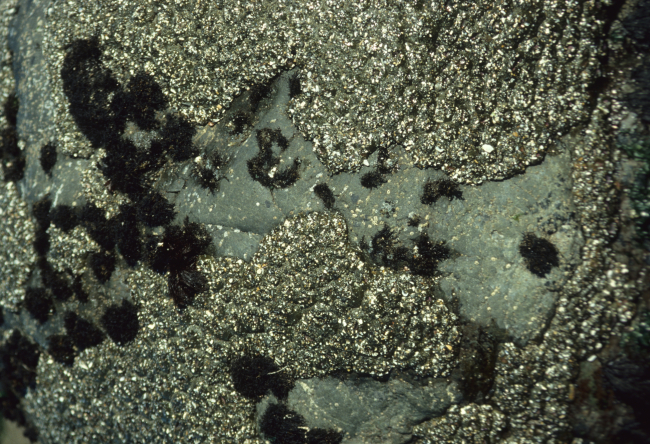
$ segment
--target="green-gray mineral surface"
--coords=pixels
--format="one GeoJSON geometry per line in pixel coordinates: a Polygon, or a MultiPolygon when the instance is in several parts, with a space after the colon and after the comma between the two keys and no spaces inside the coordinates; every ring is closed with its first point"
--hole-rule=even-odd
{"type": "Polygon", "coordinates": [[[645,336],[648,315],[647,184],[649,49],[646,27],[650,9],[648,0],[458,1],[94,1],[0,0],[0,410],[24,428],[26,436],[41,443],[283,443],[287,444],[438,443],[603,443],[650,436],[641,416],[648,406],[650,351],[645,336]]]}

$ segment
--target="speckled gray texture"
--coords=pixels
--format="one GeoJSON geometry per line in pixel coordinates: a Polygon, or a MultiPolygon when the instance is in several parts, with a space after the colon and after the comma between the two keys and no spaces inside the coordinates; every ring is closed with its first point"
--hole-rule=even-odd
{"type": "Polygon", "coordinates": [[[383,375],[394,367],[408,367],[423,375],[447,376],[454,362],[454,353],[459,337],[456,327],[457,318],[434,293],[435,282],[406,273],[373,268],[361,260],[358,250],[352,249],[346,240],[347,227],[342,217],[330,214],[311,213],[287,220],[266,237],[251,263],[232,269],[232,262],[204,263],[198,268],[210,276],[214,295],[205,307],[213,307],[220,322],[211,326],[211,334],[224,339],[234,336],[241,337],[232,345],[242,350],[251,348],[273,357],[281,369],[288,365],[296,376],[304,378],[323,376],[338,369],[345,368],[356,372],[383,375]]]}
{"type": "Polygon", "coordinates": [[[6,309],[16,310],[24,296],[25,285],[35,262],[36,256],[31,244],[34,238],[34,227],[29,218],[29,208],[25,201],[20,199],[14,183],[2,183],[2,189],[0,193],[0,246],[0,283],[0,300],[6,309]]]}
{"type": "MultiPolygon", "coordinates": [[[[378,147],[404,146],[418,165],[440,167],[457,180],[476,183],[506,177],[539,161],[558,136],[588,116],[588,88],[598,75],[599,31],[603,24],[594,18],[603,3],[594,0],[578,4],[562,1],[515,2],[401,3],[374,1],[342,3],[337,1],[240,3],[236,1],[203,2],[185,0],[167,4],[145,4],[107,0],[94,2],[56,2],[48,8],[48,39],[44,42],[52,79],[60,71],[65,45],[75,38],[97,35],[106,48],[105,61],[122,82],[141,70],[157,77],[173,108],[200,124],[220,120],[235,97],[244,90],[273,78],[284,70],[298,65],[304,94],[294,98],[287,111],[330,172],[360,169],[363,159],[378,147]]],[[[66,140],[65,151],[78,154],[86,152],[79,134],[59,124],[57,138],[66,140]]],[[[65,104],[58,79],[53,84],[58,113],[65,117],[65,104]]]]}
{"type": "MultiPolygon", "coordinates": [[[[96,323],[107,306],[126,298],[137,306],[140,329],[134,342],[121,348],[109,340],[80,354],[70,368],[55,362],[44,350],[39,363],[37,385],[23,400],[23,408],[40,431],[42,443],[159,442],[208,442],[261,443],[255,403],[235,392],[227,362],[249,351],[270,356],[287,376],[298,378],[288,401],[310,424],[348,431],[346,442],[405,441],[419,437],[424,442],[550,442],[572,429],[568,413],[578,361],[592,359],[632,316],[638,291],[627,266],[609,247],[619,221],[611,215],[618,195],[613,175],[620,155],[612,146],[612,135],[627,112],[614,85],[592,98],[586,93],[597,72],[601,23],[593,18],[601,3],[539,2],[525,5],[469,3],[405,5],[401,3],[264,3],[260,8],[228,2],[173,2],[145,5],[127,2],[47,2],[24,1],[18,14],[4,1],[3,32],[15,20],[9,37],[21,106],[18,129],[27,158],[26,179],[3,189],[2,253],[17,263],[1,271],[6,330],[17,328],[46,349],[46,335],[63,333],[63,313],[69,309],[96,323]],[[164,166],[153,183],[177,207],[176,225],[186,216],[206,226],[214,245],[198,262],[211,287],[182,312],[169,297],[166,278],[141,264],[129,269],[120,258],[110,281],[102,286],[87,268],[88,254],[99,249],[81,226],[66,234],[51,226],[48,259],[56,269],[80,276],[91,302],[57,302],[54,317],[40,327],[19,304],[34,258],[30,246],[34,228],[27,209],[47,192],[57,204],[81,205],[91,201],[111,215],[129,198],[111,191],[97,166],[105,152],[91,148],[70,117],[59,74],[66,41],[97,34],[106,48],[104,62],[123,83],[140,69],[152,73],[170,101],[171,109],[201,123],[194,141],[200,152],[198,159],[164,166]],[[483,400],[443,409],[460,401],[452,378],[460,344],[460,320],[505,328],[506,342],[499,344],[493,390],[483,400]],[[447,243],[452,253],[433,278],[413,276],[408,269],[393,270],[372,264],[358,247],[387,224],[407,248],[420,232],[447,243]],[[312,409],[306,387],[332,386],[334,371],[383,375],[389,380],[353,387],[343,378],[343,387],[319,398],[324,404],[367,389],[388,400],[397,385],[404,396],[429,398],[420,409],[382,402],[365,404],[365,419],[349,432],[339,412],[320,423],[314,417],[332,409],[312,409]],[[280,157],[284,165],[300,157],[300,180],[292,187],[270,191],[251,179],[246,164],[258,152],[256,129],[279,128],[290,143],[280,157]],[[522,234],[529,231],[554,242],[560,253],[560,265],[543,279],[529,273],[517,251],[522,234]],[[249,100],[243,89],[273,78],[269,92],[241,134],[232,134],[231,117],[249,100]],[[191,168],[216,150],[228,158],[215,194],[198,186],[191,168]],[[442,198],[429,207],[419,201],[425,181],[445,177],[461,182],[462,200],[442,198]],[[360,176],[377,168],[378,147],[387,147],[394,162],[384,184],[372,190],[360,187],[360,176]],[[59,143],[59,159],[49,179],[39,166],[38,151],[49,139],[59,143]],[[333,210],[326,210],[312,189],[319,182],[327,182],[337,198],[333,210]],[[290,100],[287,80],[298,74],[304,92],[290,100]],[[427,396],[419,378],[448,377],[427,396]],[[391,407],[403,414],[393,429],[380,415],[391,416],[391,407]],[[400,381],[392,369],[406,369],[416,382],[400,381]],[[421,218],[416,227],[406,223],[414,214],[421,218]]],[[[130,125],[125,136],[144,146],[151,136],[130,125]]],[[[11,92],[11,71],[2,66],[2,98],[11,92]]],[[[7,46],[3,44],[2,60],[10,60],[7,46]]]]}
{"type": "Polygon", "coordinates": [[[489,405],[470,404],[463,407],[457,405],[451,406],[444,416],[424,423],[414,428],[413,433],[424,438],[419,441],[423,444],[458,442],[477,444],[488,442],[499,442],[500,432],[505,431],[506,422],[503,414],[489,405]]]}

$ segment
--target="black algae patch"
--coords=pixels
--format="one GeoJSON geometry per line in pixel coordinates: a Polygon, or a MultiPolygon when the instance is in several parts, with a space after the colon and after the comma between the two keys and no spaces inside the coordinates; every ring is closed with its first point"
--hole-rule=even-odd
{"type": "Polygon", "coordinates": [[[178,308],[183,309],[192,303],[196,295],[207,290],[208,288],[207,278],[197,270],[191,268],[189,269],[171,273],[168,277],[168,285],[169,295],[174,301],[178,308]]]}
{"type": "Polygon", "coordinates": [[[73,340],[66,335],[53,335],[48,337],[48,352],[55,361],[68,366],[72,366],[75,356],[73,340]]]}
{"type": "Polygon", "coordinates": [[[257,131],[256,136],[258,143],[259,150],[258,154],[247,162],[248,170],[252,179],[259,182],[263,186],[270,189],[281,188],[286,188],[294,184],[299,178],[299,173],[300,159],[295,159],[291,165],[279,171],[280,158],[275,156],[273,150],[273,144],[277,145],[281,153],[287,149],[289,144],[288,140],[284,137],[279,129],[274,130],[266,128],[257,131]]]}
{"type": "Polygon", "coordinates": [[[115,269],[116,261],[115,255],[111,252],[107,251],[93,252],[89,258],[89,265],[98,281],[102,284],[105,284],[110,278],[115,269]]]}
{"type": "Polygon", "coordinates": [[[410,260],[409,265],[413,274],[423,276],[434,276],[437,271],[438,262],[449,258],[450,254],[449,248],[445,245],[444,241],[432,242],[426,233],[422,233],[414,242],[417,248],[417,250],[410,260]]]}
{"type": "Polygon", "coordinates": [[[88,293],[84,290],[82,282],[82,277],[77,275],[74,279],[71,287],[77,300],[80,302],[84,303],[88,302],[89,298],[88,293]]]}
{"type": "Polygon", "coordinates": [[[363,175],[360,180],[361,185],[366,188],[373,189],[378,187],[387,182],[387,181],[379,171],[372,171],[363,175]]]}
{"type": "Polygon", "coordinates": [[[67,334],[71,339],[77,351],[79,352],[91,347],[99,345],[104,339],[104,334],[94,325],[90,322],[80,317],[75,312],[67,312],[64,317],[64,322],[67,334]]]}
{"type": "Polygon", "coordinates": [[[307,432],[306,437],[306,444],[339,444],[342,442],[344,434],[340,432],[334,430],[330,430],[318,428],[312,428],[307,432]]]}
{"type": "Polygon", "coordinates": [[[159,168],[162,164],[163,159],[159,153],[153,153],[137,148],[131,141],[122,139],[116,139],[107,146],[107,155],[98,165],[103,174],[110,180],[111,189],[125,193],[136,202],[145,191],[145,175],[159,168]]]}
{"type": "Polygon", "coordinates": [[[300,79],[298,75],[299,74],[296,74],[289,78],[289,98],[293,98],[301,94],[302,92],[300,79]]]}
{"type": "Polygon", "coordinates": [[[635,362],[624,356],[622,356],[603,365],[603,377],[618,399],[631,407],[638,413],[636,418],[645,417],[650,407],[650,369],[646,362],[635,362]]]}
{"type": "Polygon", "coordinates": [[[294,184],[298,181],[300,177],[299,172],[299,168],[301,163],[299,159],[294,159],[292,165],[282,170],[273,177],[273,188],[277,188],[281,189],[286,188],[294,184]]]}
{"type": "Polygon", "coordinates": [[[67,277],[65,273],[57,271],[53,268],[45,258],[42,257],[37,260],[37,265],[40,270],[42,285],[51,292],[55,299],[63,302],[69,300],[73,294],[73,292],[68,283],[67,277]]]}
{"type": "Polygon", "coordinates": [[[27,287],[25,292],[25,296],[23,304],[24,308],[41,324],[45,323],[49,318],[53,311],[54,307],[54,303],[48,291],[44,288],[27,287]]]}
{"type": "Polygon", "coordinates": [[[211,238],[206,229],[197,223],[191,222],[186,218],[183,226],[168,226],[165,230],[162,239],[154,238],[152,241],[156,244],[151,255],[151,265],[153,270],[159,273],[163,274],[168,271],[175,273],[185,270],[191,269],[195,266],[198,256],[206,254],[208,248],[211,243],[211,238]]]}
{"type": "Polygon", "coordinates": [[[35,203],[34,203],[32,211],[33,214],[38,226],[43,230],[47,230],[50,224],[50,215],[51,201],[49,195],[45,195],[45,196],[35,203]]]}
{"type": "Polygon", "coordinates": [[[309,428],[305,426],[305,421],[303,417],[294,411],[282,404],[270,404],[261,419],[260,428],[265,437],[276,443],[289,444],[338,444],[342,442],[343,434],[332,430],[328,430],[317,428],[309,428]]]}
{"type": "Polygon", "coordinates": [[[35,234],[35,238],[33,244],[35,252],[36,250],[37,255],[42,256],[46,255],[49,250],[50,245],[49,238],[49,234],[44,229],[38,228],[35,234]]]}
{"type": "Polygon", "coordinates": [[[8,182],[15,182],[23,179],[26,162],[23,152],[18,145],[18,135],[16,127],[19,102],[15,94],[11,94],[4,104],[4,113],[8,126],[1,132],[0,154],[0,158],[2,165],[4,180],[8,182]]]}
{"type": "Polygon", "coordinates": [[[421,217],[418,215],[414,215],[408,219],[407,225],[411,227],[418,227],[421,222],[421,217]]]}
{"type": "Polygon", "coordinates": [[[107,308],[101,319],[102,325],[110,338],[119,345],[124,345],[134,340],[139,330],[139,322],[137,314],[137,310],[135,306],[127,300],[123,300],[121,305],[112,305],[107,308]]]}
{"type": "Polygon", "coordinates": [[[170,226],[166,228],[162,239],[154,238],[150,239],[148,246],[149,257],[152,269],[157,272],[163,274],[170,271],[168,282],[169,294],[179,308],[183,308],[192,303],[195,296],[200,293],[207,290],[207,280],[201,273],[196,270],[196,261],[200,255],[206,254],[211,243],[211,237],[203,227],[196,223],[191,223],[186,219],[183,226],[170,226]]]}
{"type": "Polygon", "coordinates": [[[270,404],[261,419],[260,429],[265,436],[274,442],[286,444],[302,444],[306,442],[306,429],[304,419],[296,412],[281,404],[270,404]]]}
{"type": "Polygon", "coordinates": [[[191,141],[196,132],[196,130],[188,121],[181,117],[173,115],[168,115],[166,123],[161,132],[162,139],[161,142],[161,147],[174,161],[179,162],[187,160],[196,156],[198,152],[191,141]]]}
{"type": "Polygon", "coordinates": [[[89,140],[95,148],[103,146],[123,132],[126,120],[124,115],[115,115],[111,108],[110,97],[119,90],[119,84],[110,70],[103,67],[101,62],[102,54],[97,38],[75,40],[67,47],[61,72],[64,92],[68,99],[70,112],[79,129],[89,140]]]}
{"type": "Polygon", "coordinates": [[[195,179],[200,186],[209,190],[213,195],[219,188],[219,179],[217,175],[209,168],[205,166],[199,164],[195,164],[192,170],[192,174],[195,179]]]}
{"type": "Polygon", "coordinates": [[[92,239],[100,245],[105,250],[110,250],[114,247],[115,243],[113,236],[113,230],[110,223],[106,218],[103,210],[102,210],[91,203],[83,207],[80,217],[82,224],[92,239]]]}
{"type": "Polygon", "coordinates": [[[525,233],[519,248],[520,253],[526,262],[526,265],[530,272],[540,277],[543,277],[550,272],[553,267],[559,266],[558,252],[555,246],[547,240],[536,236],[532,233],[525,233]]]}
{"type": "Polygon", "coordinates": [[[0,396],[0,416],[15,422],[25,428],[24,435],[33,442],[37,441],[38,433],[26,420],[20,404],[20,398],[25,395],[27,387],[35,387],[36,368],[40,353],[37,346],[24,337],[16,330],[0,348],[0,387],[2,387],[2,396],[0,396]]]}
{"type": "Polygon", "coordinates": [[[172,222],[175,216],[174,208],[173,204],[169,203],[159,192],[150,192],[143,197],[139,202],[137,208],[137,217],[142,223],[149,227],[165,226],[172,222]]]}
{"type": "Polygon", "coordinates": [[[441,197],[446,196],[451,202],[454,198],[463,199],[461,190],[456,183],[448,179],[440,179],[442,180],[428,181],[424,186],[423,193],[421,197],[421,204],[430,205],[436,202],[441,197]]]}
{"type": "Polygon", "coordinates": [[[132,205],[121,205],[120,212],[117,216],[114,224],[116,241],[117,247],[119,252],[123,257],[129,266],[134,267],[142,256],[142,242],[140,236],[140,232],[138,228],[137,209],[132,205]]]}
{"type": "Polygon", "coordinates": [[[463,326],[462,337],[458,359],[461,378],[459,382],[459,386],[465,398],[470,402],[482,402],[487,396],[493,384],[495,373],[495,367],[498,351],[498,338],[475,323],[468,323],[463,326]]]}
{"type": "Polygon", "coordinates": [[[64,205],[59,205],[51,209],[50,213],[50,217],[52,224],[66,233],[68,233],[79,224],[79,219],[78,212],[75,207],[64,205]]]}
{"type": "Polygon", "coordinates": [[[250,89],[249,102],[251,106],[252,111],[255,112],[258,108],[261,101],[268,97],[271,91],[271,85],[274,80],[269,80],[268,82],[261,84],[256,85],[250,89]]]}
{"type": "Polygon", "coordinates": [[[163,111],[167,106],[167,101],[160,87],[149,74],[143,73],[139,73],[130,79],[126,86],[125,90],[118,92],[113,99],[111,106],[114,113],[124,119],[133,121],[141,130],[151,131],[157,126],[156,115],[156,111],[163,111]]]}
{"type": "Polygon", "coordinates": [[[211,153],[207,154],[208,163],[211,168],[221,169],[226,166],[227,162],[227,158],[223,156],[220,152],[215,150],[211,153]]]}
{"type": "Polygon", "coordinates": [[[373,261],[381,265],[396,269],[401,265],[406,265],[411,258],[411,254],[407,248],[399,244],[393,231],[385,224],[382,229],[373,236],[370,246],[365,248],[370,255],[373,261]]]}
{"type": "Polygon", "coordinates": [[[43,257],[46,255],[50,247],[49,235],[47,230],[51,222],[50,215],[51,202],[48,195],[46,195],[33,205],[32,212],[36,221],[35,238],[33,244],[34,249],[38,256],[43,257]]]}
{"type": "Polygon", "coordinates": [[[35,388],[36,370],[40,353],[36,344],[32,343],[29,339],[25,337],[18,331],[14,330],[10,337],[0,348],[0,357],[2,364],[0,371],[0,378],[5,393],[10,392],[19,397],[24,397],[27,388],[35,388]]]}
{"type": "Polygon", "coordinates": [[[450,257],[450,251],[443,241],[432,242],[425,232],[414,240],[414,249],[410,250],[398,241],[395,233],[385,224],[384,227],[374,235],[369,246],[364,237],[360,244],[361,250],[368,255],[373,262],[396,270],[407,265],[413,274],[423,276],[432,276],[436,275],[438,263],[450,257]]]}
{"type": "Polygon", "coordinates": [[[332,209],[335,203],[335,198],[333,193],[329,187],[326,183],[318,183],[314,188],[314,192],[322,201],[325,207],[328,209],[332,209]]]}
{"type": "Polygon", "coordinates": [[[264,396],[270,391],[279,399],[286,399],[289,392],[294,386],[294,381],[287,376],[275,363],[271,358],[257,355],[255,356],[245,355],[231,362],[230,369],[230,373],[235,389],[242,395],[253,400],[258,400],[264,396]]]}
{"type": "Polygon", "coordinates": [[[51,177],[51,171],[55,164],[57,160],[57,153],[56,146],[51,142],[43,146],[40,151],[40,163],[43,170],[51,177]]]}
{"type": "Polygon", "coordinates": [[[232,121],[233,128],[232,133],[234,135],[238,135],[243,133],[244,129],[250,125],[252,120],[252,116],[248,113],[241,111],[239,111],[234,114],[232,121]]]}
{"type": "Polygon", "coordinates": [[[385,146],[378,149],[378,161],[377,172],[384,174],[389,174],[393,172],[396,167],[390,157],[389,149],[385,146]]]}
{"type": "Polygon", "coordinates": [[[19,101],[15,93],[11,93],[3,105],[3,109],[5,118],[10,126],[15,127],[17,124],[17,117],[19,109],[19,101]]]}

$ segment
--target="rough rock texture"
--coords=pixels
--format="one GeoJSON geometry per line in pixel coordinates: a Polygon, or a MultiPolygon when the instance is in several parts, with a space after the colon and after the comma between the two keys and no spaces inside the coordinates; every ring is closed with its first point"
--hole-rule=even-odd
{"type": "MultiPolygon", "coordinates": [[[[374,442],[397,443],[405,442],[410,438],[412,425],[432,416],[439,416],[454,403],[459,402],[460,396],[457,387],[442,380],[429,380],[428,384],[415,388],[412,383],[399,378],[392,379],[387,382],[381,382],[366,378],[355,380],[344,380],[329,378],[300,381],[290,394],[287,401],[289,406],[304,417],[308,427],[331,428],[341,428],[345,435],[345,442],[354,443],[374,442]]],[[[257,410],[263,413],[264,401],[257,410]]]]}
{"type": "MultiPolygon", "coordinates": [[[[305,137],[313,141],[316,154],[331,173],[359,169],[367,156],[380,147],[393,149],[403,145],[419,166],[436,166],[459,180],[473,183],[507,177],[539,161],[560,135],[588,117],[591,87],[598,78],[602,21],[595,19],[609,3],[594,1],[576,3],[561,1],[512,2],[402,3],[368,1],[345,4],[334,1],[318,1],[292,5],[281,1],[246,5],[235,2],[198,2],[185,0],[172,5],[125,3],[116,1],[57,3],[48,8],[46,51],[53,80],[61,68],[64,48],[72,39],[97,35],[106,47],[106,63],[123,82],[140,70],[157,77],[172,107],[201,125],[223,118],[229,105],[242,92],[264,84],[285,70],[298,65],[302,94],[294,98],[287,111],[305,137]]],[[[85,152],[77,134],[59,125],[58,138],[70,138],[64,149],[71,153],[85,152]]],[[[60,87],[57,80],[52,84],[58,113],[65,113],[60,87]]]]}
{"type": "Polygon", "coordinates": [[[40,357],[27,387],[20,366],[0,368],[2,387],[18,387],[0,405],[21,412],[28,434],[44,443],[159,442],[261,443],[285,435],[303,443],[315,435],[333,442],[566,442],[591,436],[573,427],[570,403],[579,398],[574,383],[583,361],[596,361],[634,317],[650,255],[631,254],[633,241],[619,231],[648,217],[621,203],[641,167],[625,163],[624,145],[646,137],[644,98],[630,99],[643,83],[643,54],[636,58],[636,3],[539,1],[531,3],[281,2],[60,2],[34,1],[0,2],[0,77],[1,119],[0,257],[1,359],[18,363],[25,351],[40,357]],[[233,375],[233,362],[258,362],[273,370],[257,378],[254,371],[233,375]],[[51,162],[41,162],[44,145],[55,147],[51,162]],[[92,342],[79,341],[81,328],[94,333],[92,342]],[[267,391],[277,377],[285,390],[267,391]],[[273,404],[275,411],[290,414],[264,418],[273,404]]]}

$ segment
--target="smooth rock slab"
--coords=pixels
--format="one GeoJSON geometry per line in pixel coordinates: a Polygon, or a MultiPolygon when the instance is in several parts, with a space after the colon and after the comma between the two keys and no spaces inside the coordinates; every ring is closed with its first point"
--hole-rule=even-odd
{"type": "MultiPolygon", "coordinates": [[[[404,443],[411,439],[412,427],[427,418],[441,415],[453,404],[460,402],[462,398],[455,383],[450,384],[443,380],[431,380],[427,386],[417,386],[401,379],[391,379],[387,382],[381,382],[368,378],[341,380],[336,378],[329,377],[321,379],[316,378],[297,381],[295,387],[289,394],[287,405],[302,416],[305,420],[307,427],[339,430],[344,433],[345,444],[378,443],[395,444],[404,443]]],[[[257,408],[259,420],[271,400],[267,398],[260,403],[257,408]]]]}

